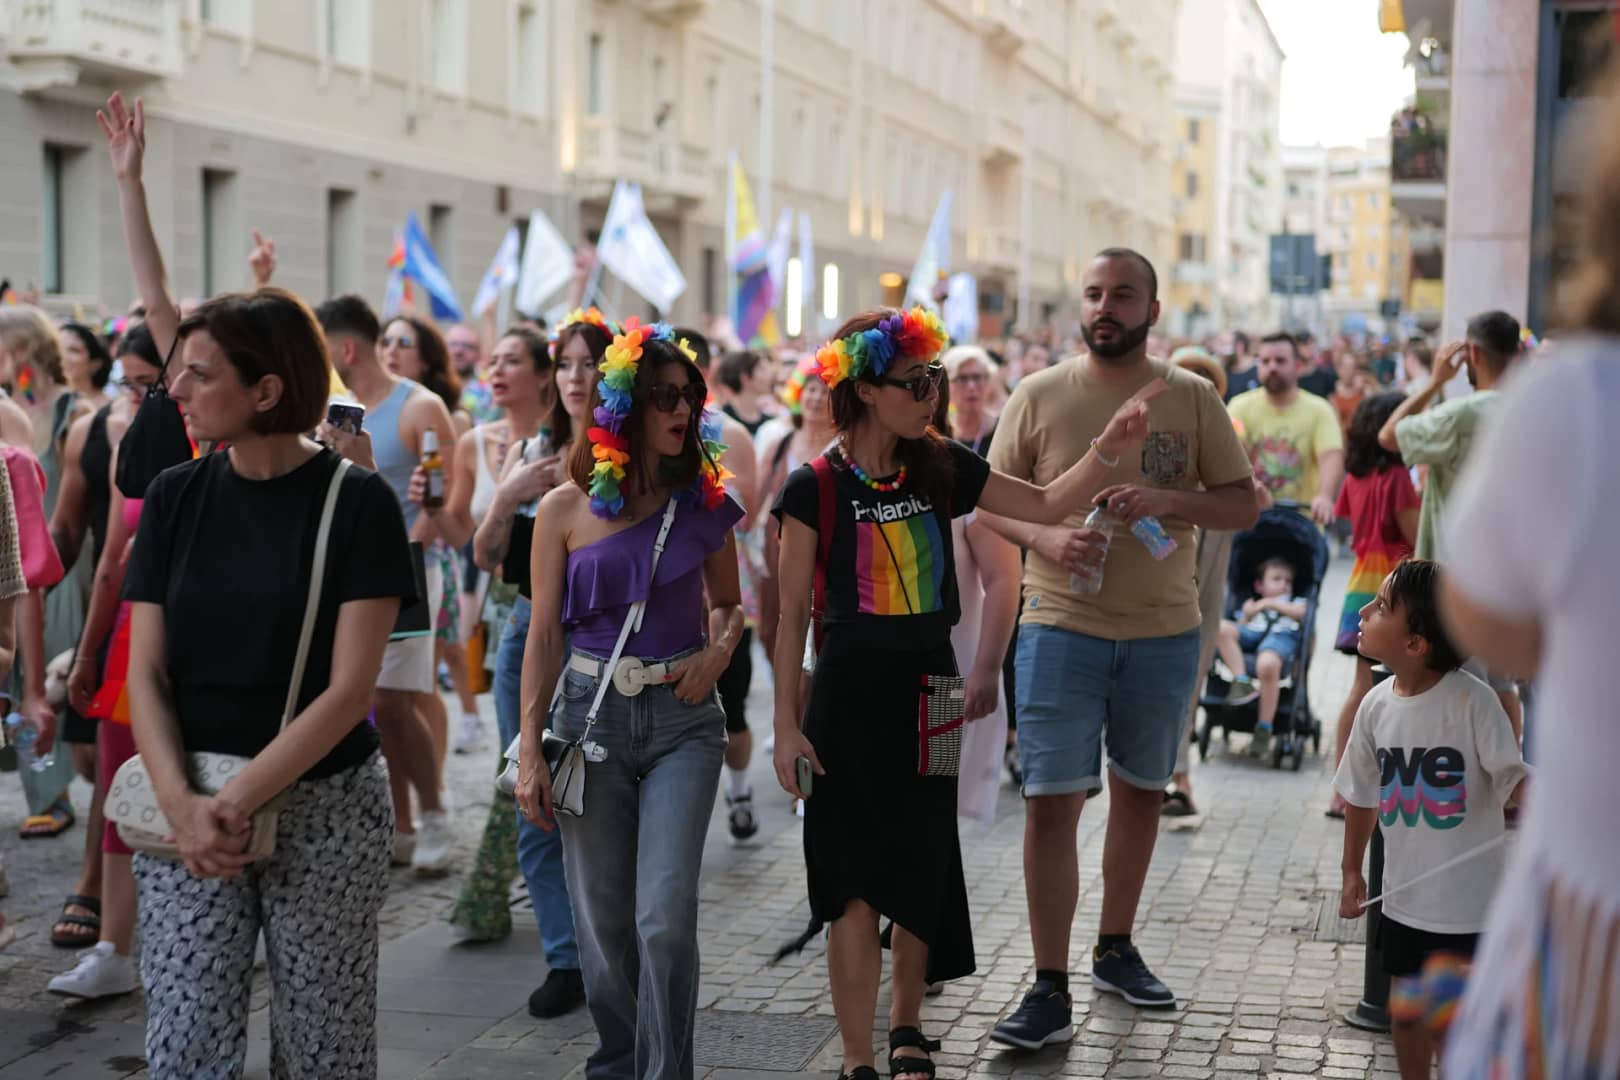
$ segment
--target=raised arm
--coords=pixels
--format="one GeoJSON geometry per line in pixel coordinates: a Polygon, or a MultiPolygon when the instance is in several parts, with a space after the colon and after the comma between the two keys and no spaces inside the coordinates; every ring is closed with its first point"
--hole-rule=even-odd
{"type": "Polygon", "coordinates": [[[158,351],[166,357],[174,341],[179,322],[179,311],[169,292],[162,255],[151,223],[142,177],[146,132],[143,100],[137,97],[133,110],[127,108],[120,94],[115,92],[109,99],[105,111],[97,110],[97,120],[107,138],[119,195],[127,253],[130,260],[138,296],[146,311],[146,321],[158,351]]]}
{"type": "Polygon", "coordinates": [[[1168,388],[1163,379],[1155,379],[1122,405],[1110,420],[1104,431],[1077,462],[1051,483],[1043,487],[992,470],[980,496],[979,505],[982,512],[1026,522],[1055,525],[1090,502],[1103,487],[1110,473],[1126,456],[1141,449],[1149,430],[1148,404],[1168,388]]]}
{"type": "MultiPolygon", "coordinates": [[[[1434,361],[1431,380],[1421,391],[1404,399],[1382,426],[1378,435],[1379,445],[1387,451],[1400,452],[1396,429],[1402,420],[1425,411],[1432,403],[1443,395],[1445,387],[1461,370],[1466,341],[1455,341],[1444,347],[1434,361]]],[[[1410,460],[1407,464],[1419,464],[1410,460]]]]}

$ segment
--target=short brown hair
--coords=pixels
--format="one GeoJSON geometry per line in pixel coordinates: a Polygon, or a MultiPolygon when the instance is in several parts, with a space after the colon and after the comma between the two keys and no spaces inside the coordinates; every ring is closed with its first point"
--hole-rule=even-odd
{"type": "Polygon", "coordinates": [[[207,332],[221,348],[244,386],[250,387],[272,374],[282,382],[282,397],[271,409],[255,416],[250,427],[259,435],[308,433],[314,431],[322,421],[331,387],[331,371],[322,331],[311,310],[292,292],[270,285],[249,293],[224,294],[203,302],[177,329],[180,341],[199,329],[207,332]]]}
{"type": "MultiPolygon", "coordinates": [[[[706,386],[706,381],[695,363],[672,342],[649,340],[642,344],[642,356],[637,365],[631,409],[620,430],[627,443],[629,460],[625,467],[626,475],[622,490],[627,498],[633,493],[648,491],[661,482],[676,492],[692,484],[706,455],[700,436],[701,414],[691,415],[681,455],[667,460],[661,476],[650,478],[642,475],[645,456],[642,416],[649,407],[648,394],[657,381],[658,371],[671,364],[680,364],[685,368],[691,384],[706,386]]],[[[569,453],[568,466],[570,478],[582,489],[588,491],[596,462],[590,438],[576,438],[569,453]]],[[[600,391],[601,382],[597,379],[591,390],[590,413],[593,417],[602,402],[600,391]]]]}

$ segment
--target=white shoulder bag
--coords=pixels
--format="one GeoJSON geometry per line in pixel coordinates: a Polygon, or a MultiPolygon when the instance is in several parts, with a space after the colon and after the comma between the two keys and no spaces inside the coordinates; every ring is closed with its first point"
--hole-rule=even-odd
{"type": "MultiPolygon", "coordinates": [[[[120,765],[106,794],[105,817],[116,824],[119,836],[132,850],[178,860],[181,854],[173,838],[173,828],[162,811],[142,757],[138,754],[120,765]]],[[[340,460],[328,487],[317,534],[308,597],[281,725],[282,731],[294,716],[322,594],[332,522],[342,479],[352,464],[346,459],[340,460]]],[[[187,755],[189,781],[193,790],[210,795],[218,793],[230,779],[248,765],[252,758],[214,752],[198,752],[187,755]]],[[[286,795],[284,791],[253,813],[251,837],[245,852],[258,860],[269,856],[275,847],[278,816],[286,795]]]]}

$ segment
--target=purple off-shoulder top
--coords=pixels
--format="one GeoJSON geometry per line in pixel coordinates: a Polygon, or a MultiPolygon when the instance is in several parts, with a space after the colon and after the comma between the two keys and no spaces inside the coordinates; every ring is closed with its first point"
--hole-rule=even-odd
{"type": "Polygon", "coordinates": [[[693,500],[680,503],[654,577],[650,572],[654,544],[664,516],[661,511],[624,530],[568,553],[562,623],[572,634],[572,647],[603,658],[610,655],[632,603],[645,598],[648,602],[641,629],[630,636],[622,655],[654,659],[667,658],[700,646],[705,638],[702,567],[706,557],[723,546],[730,529],[745,515],[741,506],[729,494],[717,509],[705,510],[693,500]]]}

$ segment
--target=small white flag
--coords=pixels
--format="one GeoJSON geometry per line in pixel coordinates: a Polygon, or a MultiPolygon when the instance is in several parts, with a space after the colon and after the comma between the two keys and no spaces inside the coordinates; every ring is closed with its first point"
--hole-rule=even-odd
{"type": "Polygon", "coordinates": [[[654,305],[661,314],[668,312],[687,286],[684,276],[647,216],[639,185],[621,180],[616,185],[604,222],[597,248],[597,256],[602,265],[626,285],[654,305]]]}
{"type": "Polygon", "coordinates": [[[531,215],[524,243],[521,267],[513,300],[514,307],[522,314],[532,316],[543,310],[544,301],[563,287],[573,278],[575,266],[573,251],[541,210],[534,210],[531,215]]]}
{"type": "Polygon", "coordinates": [[[519,269],[519,253],[521,240],[518,228],[514,225],[508,229],[491,263],[481,280],[472,305],[473,317],[480,317],[497,303],[501,291],[514,285],[517,280],[519,269]]]}

